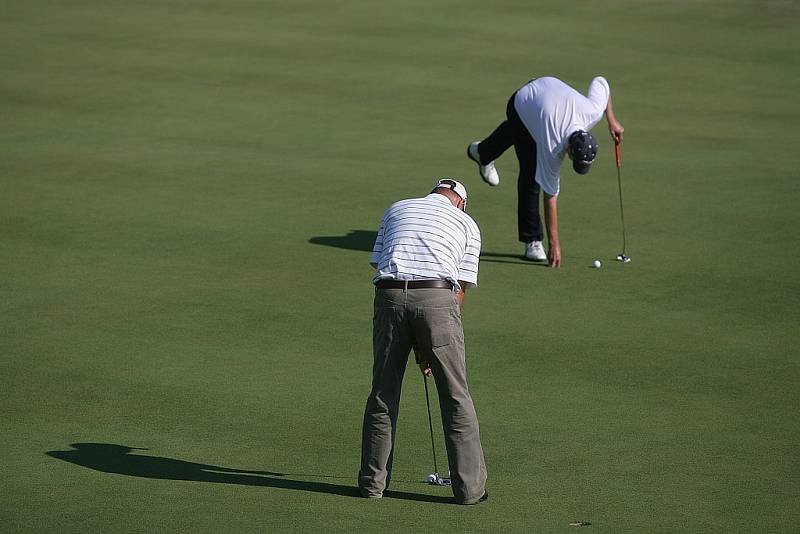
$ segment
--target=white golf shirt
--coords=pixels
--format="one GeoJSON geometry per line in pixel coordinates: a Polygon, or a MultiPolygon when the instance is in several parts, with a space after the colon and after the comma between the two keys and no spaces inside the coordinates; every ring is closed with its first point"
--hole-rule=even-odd
{"type": "Polygon", "coordinates": [[[411,280],[416,279],[445,279],[457,286],[460,279],[469,287],[476,287],[481,241],[479,229],[471,217],[451,204],[446,196],[436,193],[432,193],[422,198],[402,200],[391,205],[384,213],[373,250],[370,262],[376,271],[373,282],[383,279],[411,280]]]}
{"type": "Polygon", "coordinates": [[[515,109],[536,143],[537,147],[535,180],[546,193],[553,196],[558,195],[560,188],[560,168],[566,153],[566,145],[570,134],[577,130],[588,131],[599,122],[605,112],[610,94],[609,84],[603,76],[597,76],[591,82],[585,97],[564,82],[554,77],[544,77],[533,80],[517,91],[514,102],[515,109]]]}

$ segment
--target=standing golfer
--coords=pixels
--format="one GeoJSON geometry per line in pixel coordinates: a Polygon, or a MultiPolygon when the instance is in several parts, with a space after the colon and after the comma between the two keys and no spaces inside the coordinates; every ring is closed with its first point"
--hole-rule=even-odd
{"type": "Polygon", "coordinates": [[[513,144],[519,162],[518,191],[518,239],[525,244],[525,258],[534,261],[548,260],[550,267],[560,267],[561,253],[558,231],[557,199],[560,189],[560,170],[565,154],[572,159],[574,170],[581,175],[588,172],[597,152],[597,141],[588,131],[605,115],[612,138],[617,143],[622,141],[624,129],[614,116],[609,85],[604,77],[599,76],[591,80],[586,97],[556,77],[545,77],[534,79],[515,92],[508,101],[506,111],[507,120],[503,122],[483,141],[470,144],[467,151],[468,157],[478,164],[481,177],[491,186],[497,186],[500,179],[493,163],[513,144]],[[542,244],[543,234],[539,211],[539,189],[544,190],[544,208],[550,253],[545,254],[542,244]]]}
{"type": "Polygon", "coordinates": [[[427,359],[437,386],[454,497],[461,504],[475,504],[488,498],[485,488],[487,474],[480,440],[478,420],[467,385],[464,338],[460,310],[466,288],[476,286],[481,243],[479,230],[472,218],[465,213],[467,194],[465,187],[456,180],[439,180],[429,196],[396,202],[384,213],[371,258],[371,264],[376,267],[373,327],[373,349],[374,355],[372,388],[366,403],[363,424],[361,464],[358,482],[363,497],[380,498],[390,482],[394,444],[402,382],[411,348],[427,359]]]}

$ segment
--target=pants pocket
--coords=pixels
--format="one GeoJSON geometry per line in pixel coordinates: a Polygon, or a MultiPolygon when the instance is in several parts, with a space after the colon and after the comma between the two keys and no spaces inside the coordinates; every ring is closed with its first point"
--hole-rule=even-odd
{"type": "Polygon", "coordinates": [[[424,319],[424,327],[428,334],[428,338],[431,348],[435,349],[453,344],[457,336],[457,332],[458,318],[455,316],[457,308],[440,308],[426,310],[426,315],[424,319]]]}

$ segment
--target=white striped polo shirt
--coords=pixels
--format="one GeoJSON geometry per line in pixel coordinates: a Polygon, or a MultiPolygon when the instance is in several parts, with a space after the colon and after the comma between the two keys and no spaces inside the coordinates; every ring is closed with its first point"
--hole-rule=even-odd
{"type": "Polygon", "coordinates": [[[454,206],[444,194],[432,193],[425,197],[399,201],[390,206],[384,213],[373,250],[370,262],[376,270],[373,282],[383,279],[411,280],[416,279],[445,279],[457,284],[458,280],[464,281],[468,287],[476,287],[481,243],[479,228],[471,217],[454,206]]]}

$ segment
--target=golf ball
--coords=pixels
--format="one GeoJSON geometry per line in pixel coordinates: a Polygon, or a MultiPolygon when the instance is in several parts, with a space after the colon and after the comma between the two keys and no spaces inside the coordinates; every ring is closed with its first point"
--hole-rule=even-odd
{"type": "Polygon", "coordinates": [[[429,474],[427,478],[427,482],[433,484],[437,482],[437,478],[435,474],[429,474]]]}
{"type": "Polygon", "coordinates": [[[592,264],[594,268],[598,268],[598,270],[601,266],[601,262],[599,260],[595,259],[592,264]]]}

